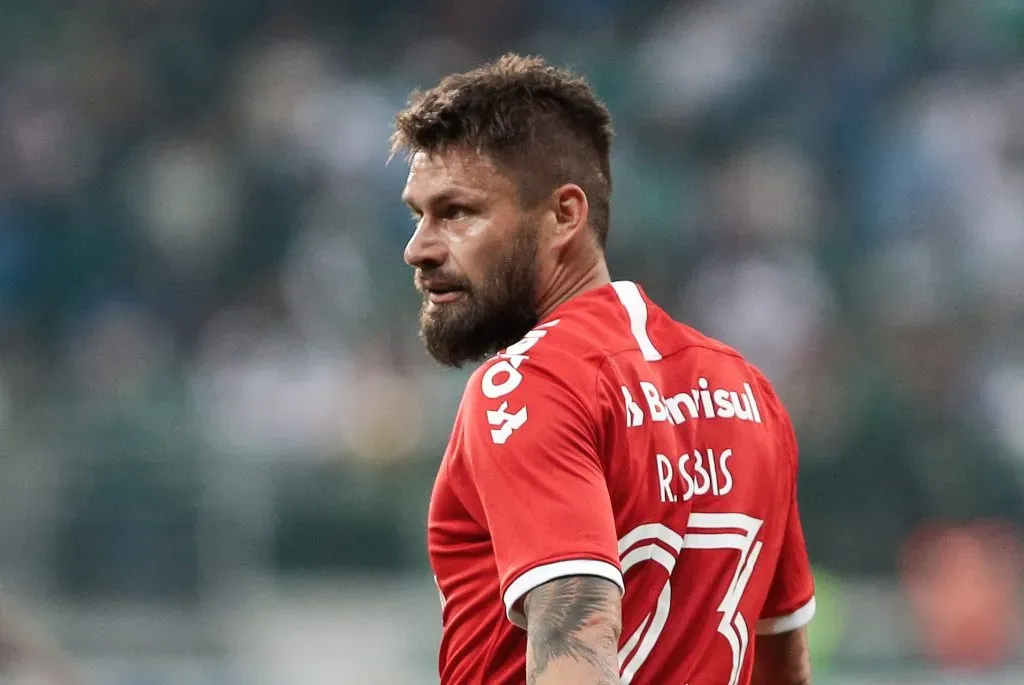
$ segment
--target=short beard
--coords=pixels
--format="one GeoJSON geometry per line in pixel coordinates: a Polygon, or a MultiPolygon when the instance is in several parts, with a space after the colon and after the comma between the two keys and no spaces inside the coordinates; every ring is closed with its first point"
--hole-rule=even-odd
{"type": "Polygon", "coordinates": [[[508,248],[495,258],[483,283],[466,290],[460,300],[431,310],[425,300],[420,315],[420,335],[429,354],[442,365],[457,368],[468,362],[480,361],[517,342],[537,324],[536,289],[538,237],[536,224],[524,221],[518,228],[508,248]]]}

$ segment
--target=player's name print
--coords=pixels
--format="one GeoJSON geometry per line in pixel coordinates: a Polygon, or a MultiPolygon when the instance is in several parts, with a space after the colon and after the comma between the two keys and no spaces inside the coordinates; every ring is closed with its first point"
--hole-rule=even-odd
{"type": "Polygon", "coordinates": [[[660,453],[656,455],[659,494],[661,501],[666,503],[687,502],[695,496],[711,495],[716,497],[728,495],[733,489],[733,477],[728,466],[728,461],[733,455],[733,449],[727,449],[717,452],[713,449],[701,450],[696,449],[672,459],[660,453]]]}
{"type": "Polygon", "coordinates": [[[714,388],[707,378],[701,377],[696,382],[697,387],[667,397],[651,382],[641,381],[636,396],[645,402],[647,413],[634,397],[634,393],[625,385],[620,387],[625,404],[627,428],[641,426],[646,415],[653,422],[667,422],[681,424],[689,420],[718,418],[761,423],[761,415],[750,383],[743,383],[741,391],[724,388],[714,388]]]}

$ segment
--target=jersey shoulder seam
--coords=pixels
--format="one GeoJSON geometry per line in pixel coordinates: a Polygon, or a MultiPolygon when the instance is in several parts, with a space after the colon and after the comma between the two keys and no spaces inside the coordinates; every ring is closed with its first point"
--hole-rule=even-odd
{"type": "MultiPolygon", "coordinates": [[[[724,349],[709,343],[693,342],[686,342],[668,352],[662,352],[660,357],[664,360],[693,349],[701,349],[719,355],[735,359],[747,364],[749,363],[743,355],[737,351],[730,348],[724,349]]],[[[608,360],[628,352],[639,351],[638,346],[628,346],[614,351],[602,352],[604,358],[601,365],[608,360]]]]}

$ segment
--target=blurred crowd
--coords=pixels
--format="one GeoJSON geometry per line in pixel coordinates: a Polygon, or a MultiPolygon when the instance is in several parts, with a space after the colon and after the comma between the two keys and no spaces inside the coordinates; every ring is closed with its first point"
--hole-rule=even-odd
{"type": "Polygon", "coordinates": [[[257,562],[277,571],[420,568],[424,505],[466,374],[436,369],[416,340],[417,297],[400,253],[412,227],[400,199],[405,160],[386,161],[391,120],[411,90],[510,50],[537,53],[587,75],[614,114],[613,219],[608,251],[614,277],[636,280],[674,315],[740,349],[775,382],[793,415],[802,445],[801,499],[812,556],[824,570],[883,579],[899,572],[908,541],[933,527],[987,521],[1016,538],[1024,526],[1024,26],[1021,0],[675,0],[464,0],[315,2],[311,0],[4,0],[0,18],[0,443],[5,477],[0,484],[0,571],[66,597],[202,597],[212,569],[239,569],[257,562]]]}

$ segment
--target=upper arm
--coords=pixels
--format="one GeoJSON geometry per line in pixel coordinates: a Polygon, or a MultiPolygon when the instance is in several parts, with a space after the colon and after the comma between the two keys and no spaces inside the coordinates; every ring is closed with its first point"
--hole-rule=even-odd
{"type": "Polygon", "coordinates": [[[524,605],[528,636],[527,667],[529,682],[533,683],[559,669],[591,674],[586,682],[598,685],[613,685],[619,683],[618,648],[621,626],[620,592],[616,585],[603,578],[582,576],[571,576],[554,580],[532,589],[525,598],[524,605]]]}
{"type": "Polygon", "coordinates": [[[779,557],[756,630],[758,635],[769,635],[786,633],[805,626],[812,620],[816,609],[814,580],[800,521],[798,506],[795,497],[791,503],[779,557]]]}
{"type": "Polygon", "coordinates": [[[755,656],[752,685],[809,685],[811,681],[811,668],[806,628],[800,628],[788,632],[771,635],[758,635],[755,644],[755,656]]]}
{"type": "Polygon", "coordinates": [[[813,617],[816,608],[813,572],[807,551],[798,505],[795,470],[797,455],[797,448],[794,433],[786,417],[786,443],[792,452],[794,465],[793,484],[790,497],[785,513],[785,524],[779,557],[757,627],[757,634],[764,635],[787,633],[806,626],[813,617]]]}
{"type": "Polygon", "coordinates": [[[598,427],[587,391],[593,388],[595,371],[561,350],[540,350],[546,341],[539,342],[525,359],[500,358],[487,364],[471,382],[463,406],[465,467],[472,482],[472,508],[489,531],[500,580],[500,590],[510,620],[524,628],[522,600],[530,591],[554,579],[575,575],[603,578],[621,593],[623,586],[612,507],[598,448],[598,427]]]}

